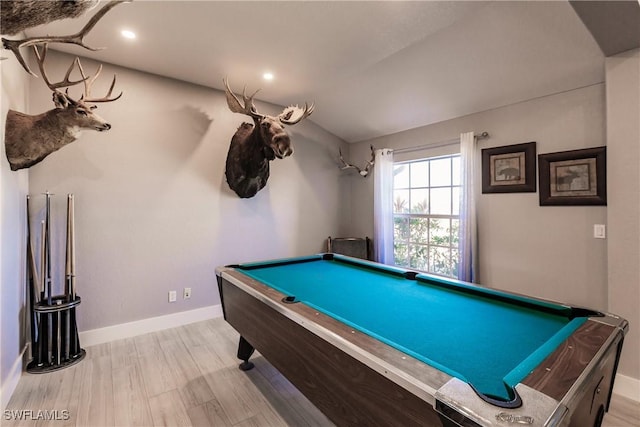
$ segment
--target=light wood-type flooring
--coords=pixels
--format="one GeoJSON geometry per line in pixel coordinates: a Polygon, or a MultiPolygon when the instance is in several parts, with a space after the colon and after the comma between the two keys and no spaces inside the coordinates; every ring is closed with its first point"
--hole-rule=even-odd
{"type": "MultiPolygon", "coordinates": [[[[215,319],[163,331],[89,347],[86,358],[74,366],[55,372],[40,375],[24,374],[0,421],[2,427],[27,426],[217,426],[251,427],[258,426],[331,426],[331,422],[264,359],[256,353],[252,358],[257,368],[246,372],[239,371],[236,356],[238,334],[223,320],[215,319]],[[18,413],[29,420],[7,420],[18,413]],[[59,419],[49,420],[41,419],[46,417],[59,419]]],[[[605,416],[604,427],[640,427],[640,404],[615,395],[610,413],[605,416]]]]}

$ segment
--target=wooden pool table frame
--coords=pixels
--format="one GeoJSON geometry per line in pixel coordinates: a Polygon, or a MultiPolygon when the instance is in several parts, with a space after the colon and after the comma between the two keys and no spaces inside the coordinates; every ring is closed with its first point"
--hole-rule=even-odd
{"type": "MultiPolygon", "coordinates": [[[[515,388],[523,399],[522,407],[514,409],[499,408],[480,399],[467,384],[304,304],[288,304],[282,301],[284,295],[231,267],[219,267],[216,272],[225,320],[238,331],[245,346],[239,346],[239,358],[248,359],[254,347],[333,422],[339,426],[504,426],[558,426],[589,427],[598,425],[608,408],[618,361],[628,324],[624,319],[608,314],[603,317],[591,318],[561,345],[515,388]]],[[[376,263],[360,262],[376,267],[376,263]]]]}

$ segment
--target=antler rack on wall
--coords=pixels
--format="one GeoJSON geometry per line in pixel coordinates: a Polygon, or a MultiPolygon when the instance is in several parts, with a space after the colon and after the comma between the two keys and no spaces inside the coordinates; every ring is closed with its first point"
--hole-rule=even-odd
{"type": "Polygon", "coordinates": [[[339,158],[341,165],[341,170],[354,169],[358,171],[359,175],[363,177],[367,177],[371,169],[375,163],[375,150],[372,144],[371,147],[371,159],[367,161],[366,165],[362,168],[352,164],[346,162],[343,157],[341,150],[339,148],[339,158]]]}

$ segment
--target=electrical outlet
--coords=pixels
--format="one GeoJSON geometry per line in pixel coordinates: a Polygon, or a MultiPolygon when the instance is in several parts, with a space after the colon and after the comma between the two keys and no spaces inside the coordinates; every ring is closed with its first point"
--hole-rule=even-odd
{"type": "Polygon", "coordinates": [[[187,299],[191,298],[191,288],[184,288],[183,293],[183,299],[187,299]]]}
{"type": "Polygon", "coordinates": [[[176,302],[177,298],[177,292],[175,291],[169,291],[168,296],[168,300],[170,303],[175,302],[176,302]]]}

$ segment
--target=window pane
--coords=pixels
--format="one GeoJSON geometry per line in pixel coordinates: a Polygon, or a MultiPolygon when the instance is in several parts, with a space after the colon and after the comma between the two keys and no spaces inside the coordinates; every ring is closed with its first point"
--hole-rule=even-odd
{"type": "Polygon", "coordinates": [[[453,187],[452,190],[452,214],[458,216],[459,214],[460,206],[461,188],[459,187],[453,187]]]}
{"type": "Polygon", "coordinates": [[[451,186],[451,157],[446,158],[440,159],[430,161],[430,187],[443,186],[451,186]]]}
{"type": "Polygon", "coordinates": [[[411,213],[423,213],[425,214],[429,212],[429,189],[421,189],[415,190],[411,190],[411,213]]]}
{"type": "Polygon", "coordinates": [[[409,218],[401,217],[394,217],[394,242],[399,244],[408,242],[409,238],[409,218]]]}
{"type": "Polygon", "coordinates": [[[426,218],[412,218],[410,222],[411,226],[410,231],[410,241],[418,243],[429,243],[429,220],[426,218]]]}
{"type": "Polygon", "coordinates": [[[451,222],[451,246],[455,247],[455,248],[459,247],[459,239],[460,221],[457,219],[452,219],[451,222]]]}
{"type": "Polygon", "coordinates": [[[424,245],[410,245],[410,260],[409,267],[427,271],[428,267],[428,246],[424,245]]]}
{"type": "Polygon", "coordinates": [[[460,185],[460,156],[456,156],[452,158],[452,185],[460,185]]]}
{"type": "Polygon", "coordinates": [[[448,246],[450,245],[451,240],[450,219],[430,219],[430,237],[429,242],[431,245],[448,246]]]}
{"type": "Polygon", "coordinates": [[[431,197],[430,214],[435,215],[451,215],[451,188],[438,188],[436,189],[431,189],[431,197]]]}
{"type": "Polygon", "coordinates": [[[409,188],[409,164],[403,164],[401,165],[394,165],[394,188],[409,188]]]}
{"type": "Polygon", "coordinates": [[[394,213],[409,213],[409,190],[394,190],[394,213]]]}
{"type": "Polygon", "coordinates": [[[427,187],[429,184],[428,176],[429,168],[429,161],[422,161],[422,162],[411,163],[411,174],[410,172],[411,180],[411,188],[422,187],[427,187]]]}
{"type": "Polygon", "coordinates": [[[430,247],[429,252],[429,263],[430,271],[434,273],[446,275],[451,275],[450,254],[450,249],[446,248],[434,247],[430,247]]]}
{"type": "Polygon", "coordinates": [[[458,277],[459,267],[459,251],[455,249],[452,249],[451,256],[451,276],[456,277],[458,277]]]}
{"type": "Polygon", "coordinates": [[[408,246],[403,244],[394,244],[394,263],[399,266],[409,267],[408,246]]]}

